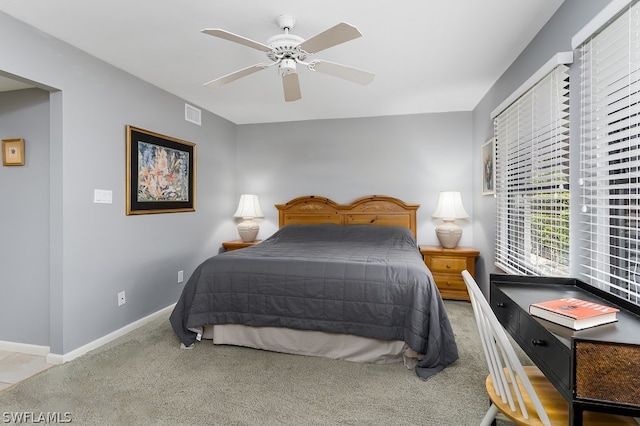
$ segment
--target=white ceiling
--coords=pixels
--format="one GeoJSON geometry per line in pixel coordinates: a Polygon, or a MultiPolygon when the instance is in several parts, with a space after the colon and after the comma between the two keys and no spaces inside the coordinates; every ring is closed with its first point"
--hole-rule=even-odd
{"type": "Polygon", "coordinates": [[[401,0],[397,1],[379,0],[114,0],[97,2],[84,0],[0,0],[0,10],[192,103],[238,124],[337,118],[345,118],[472,110],[504,71],[512,63],[564,0],[401,0]],[[275,66],[216,89],[203,88],[203,83],[250,65],[270,62],[263,53],[248,47],[200,33],[202,28],[220,28],[262,43],[281,31],[275,18],[282,14],[294,15],[298,23],[291,32],[307,39],[344,20],[362,31],[362,37],[328,49],[309,58],[331,61],[373,72],[377,75],[371,84],[363,86],[299,68],[302,100],[284,103],[281,81],[275,66]]]}

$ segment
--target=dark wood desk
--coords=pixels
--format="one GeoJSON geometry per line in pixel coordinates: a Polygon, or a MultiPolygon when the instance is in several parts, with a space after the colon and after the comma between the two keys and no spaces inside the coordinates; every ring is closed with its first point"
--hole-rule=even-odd
{"type": "Polygon", "coordinates": [[[640,413],[640,307],[588,285],[580,280],[563,278],[533,277],[491,274],[490,281],[490,304],[499,321],[524,351],[552,383],[569,404],[571,425],[582,425],[583,411],[597,411],[639,417],[640,413]],[[532,316],[527,311],[531,303],[559,298],[568,296],[579,298],[620,308],[617,322],[579,331],[575,331],[532,316]]]}

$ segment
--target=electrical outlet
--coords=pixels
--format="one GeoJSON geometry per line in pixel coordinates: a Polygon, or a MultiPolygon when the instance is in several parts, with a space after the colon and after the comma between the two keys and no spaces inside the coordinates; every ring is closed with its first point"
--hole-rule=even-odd
{"type": "Polygon", "coordinates": [[[183,270],[179,270],[177,275],[178,277],[178,284],[182,283],[184,280],[184,272],[183,270]]]}
{"type": "Polygon", "coordinates": [[[121,306],[126,303],[125,292],[126,291],[123,291],[118,293],[118,306],[121,306]]]}

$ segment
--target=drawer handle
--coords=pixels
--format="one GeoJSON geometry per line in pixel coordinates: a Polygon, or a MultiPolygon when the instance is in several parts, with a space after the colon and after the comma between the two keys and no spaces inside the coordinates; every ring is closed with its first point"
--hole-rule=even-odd
{"type": "Polygon", "coordinates": [[[497,307],[502,308],[506,307],[505,303],[503,302],[497,302],[496,305],[497,307]]]}
{"type": "Polygon", "coordinates": [[[453,267],[451,265],[447,264],[446,267],[447,269],[451,269],[453,267]]]}
{"type": "Polygon", "coordinates": [[[538,339],[532,339],[531,342],[532,345],[535,346],[546,346],[546,342],[544,340],[538,339]]]}

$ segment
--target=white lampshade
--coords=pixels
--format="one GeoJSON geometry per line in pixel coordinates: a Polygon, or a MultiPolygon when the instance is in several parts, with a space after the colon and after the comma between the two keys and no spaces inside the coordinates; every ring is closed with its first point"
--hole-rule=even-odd
{"type": "Polygon", "coordinates": [[[235,217],[249,218],[264,217],[263,213],[261,209],[258,196],[253,194],[242,194],[237,209],[233,216],[235,217]]]}
{"type": "Polygon", "coordinates": [[[259,218],[264,217],[259,201],[258,196],[253,194],[242,194],[237,209],[233,217],[240,217],[244,219],[237,227],[239,234],[243,241],[248,242],[254,241],[259,231],[259,225],[251,220],[254,218],[259,218]]]}
{"type": "Polygon", "coordinates": [[[441,245],[445,248],[455,248],[457,245],[462,235],[462,228],[454,223],[456,219],[464,219],[470,217],[463,206],[460,192],[454,191],[442,191],[440,194],[438,204],[435,211],[432,216],[436,218],[442,219],[444,223],[436,227],[436,233],[441,245]]]}
{"type": "Polygon", "coordinates": [[[435,218],[448,219],[461,219],[468,218],[469,216],[463,205],[460,192],[454,191],[440,191],[439,201],[436,209],[432,216],[435,218]]]}

